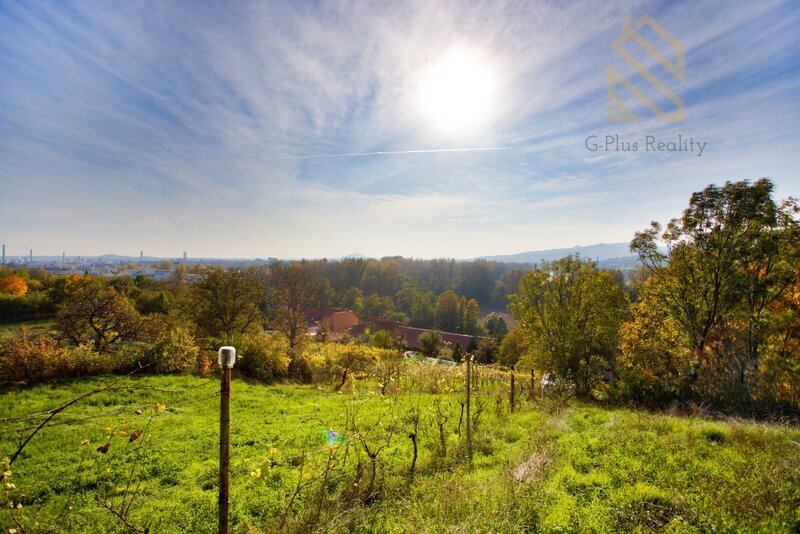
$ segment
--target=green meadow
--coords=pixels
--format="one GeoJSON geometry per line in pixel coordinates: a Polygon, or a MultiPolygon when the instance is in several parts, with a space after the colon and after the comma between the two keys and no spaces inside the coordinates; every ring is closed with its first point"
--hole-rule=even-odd
{"type": "MultiPolygon", "coordinates": [[[[380,394],[378,384],[360,380],[348,394],[315,385],[262,385],[233,381],[231,415],[231,523],[233,532],[770,532],[796,532],[800,525],[800,430],[793,427],[736,420],[717,420],[609,408],[575,402],[523,400],[513,414],[504,395],[478,392],[473,400],[473,461],[469,462],[460,392],[380,394]],[[418,453],[412,474],[413,439],[415,435],[418,453]]],[[[4,392],[0,404],[0,455],[10,458],[47,415],[43,413],[95,389],[124,385],[136,388],[111,390],[92,395],[58,413],[27,444],[5,474],[0,526],[8,532],[215,532],[218,479],[219,380],[193,376],[144,376],[140,377],[100,377],[16,387],[4,392]]]]}

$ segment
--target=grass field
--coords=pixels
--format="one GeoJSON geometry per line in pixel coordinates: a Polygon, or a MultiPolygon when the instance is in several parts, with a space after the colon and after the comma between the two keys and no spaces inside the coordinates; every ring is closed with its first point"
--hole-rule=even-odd
{"type": "Polygon", "coordinates": [[[55,322],[53,319],[40,319],[13,323],[8,323],[0,324],[0,339],[2,339],[17,336],[21,327],[26,327],[30,336],[34,337],[52,332],[55,322]]]}
{"type": "MultiPolygon", "coordinates": [[[[272,532],[283,528],[290,531],[357,532],[795,532],[800,528],[800,430],[782,426],[672,416],[575,403],[558,411],[530,402],[511,415],[499,399],[478,396],[483,407],[475,433],[473,469],[468,468],[463,437],[457,434],[460,410],[457,394],[402,394],[383,397],[360,382],[357,394],[340,394],[313,386],[262,386],[235,380],[232,389],[231,520],[235,532],[272,532]],[[413,478],[410,474],[414,413],[420,414],[417,435],[419,454],[413,478]],[[369,488],[371,462],[363,444],[375,455],[376,477],[369,488]]],[[[189,376],[146,376],[134,378],[104,377],[11,390],[2,395],[0,417],[9,418],[51,409],[85,392],[115,384],[183,390],[177,393],[133,388],[94,395],[60,413],[35,436],[12,465],[4,495],[7,504],[0,513],[0,526],[30,532],[125,532],[149,526],[152,532],[216,532],[218,428],[218,381],[189,376]]],[[[0,455],[9,457],[43,417],[0,422],[0,455]]]]}

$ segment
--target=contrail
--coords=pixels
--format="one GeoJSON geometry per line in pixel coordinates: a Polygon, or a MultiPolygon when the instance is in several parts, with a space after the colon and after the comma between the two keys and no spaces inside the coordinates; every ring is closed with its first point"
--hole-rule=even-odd
{"type": "Polygon", "coordinates": [[[382,151],[334,154],[320,154],[300,156],[291,156],[275,158],[267,158],[274,160],[298,160],[321,159],[337,158],[364,157],[391,155],[419,154],[434,153],[461,152],[496,151],[511,150],[511,147],[469,147],[467,148],[426,149],[403,150],[395,151],[382,151]]]}

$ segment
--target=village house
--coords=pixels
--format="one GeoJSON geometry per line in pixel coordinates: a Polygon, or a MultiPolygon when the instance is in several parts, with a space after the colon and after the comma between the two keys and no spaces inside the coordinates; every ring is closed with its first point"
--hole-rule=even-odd
{"type": "Polygon", "coordinates": [[[327,308],[323,310],[307,310],[306,317],[309,327],[309,334],[316,335],[325,328],[329,334],[336,336],[344,335],[350,327],[359,323],[359,318],[353,311],[345,309],[335,308],[327,308]]]}

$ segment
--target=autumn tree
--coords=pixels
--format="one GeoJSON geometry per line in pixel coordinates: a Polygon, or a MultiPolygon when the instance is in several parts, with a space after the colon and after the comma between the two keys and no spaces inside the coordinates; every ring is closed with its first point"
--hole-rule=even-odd
{"type": "Polygon", "coordinates": [[[15,274],[11,274],[0,277],[0,293],[3,293],[14,296],[22,296],[26,294],[28,290],[28,286],[23,278],[15,274]]]}
{"type": "Polygon", "coordinates": [[[65,288],[64,299],[57,309],[56,323],[61,336],[76,345],[91,345],[98,353],[111,352],[117,345],[127,342],[147,339],[149,334],[145,320],[136,310],[126,295],[117,291],[112,285],[90,277],[85,277],[71,281],[65,288]]]}
{"type": "Polygon", "coordinates": [[[617,369],[620,376],[617,393],[626,400],[638,404],[648,404],[662,405],[680,399],[685,384],[692,372],[692,352],[685,331],[673,317],[664,311],[658,298],[654,296],[660,293],[656,286],[661,282],[655,278],[651,278],[639,288],[639,300],[631,306],[633,318],[622,325],[620,330],[621,344],[621,353],[618,358],[617,369]]]}
{"type": "Polygon", "coordinates": [[[185,306],[186,313],[192,318],[201,334],[210,339],[223,340],[238,334],[243,334],[259,326],[263,318],[261,307],[264,301],[263,277],[261,271],[256,268],[227,270],[216,266],[207,269],[202,276],[191,284],[188,301],[185,306]]]}
{"type": "Polygon", "coordinates": [[[657,282],[647,286],[649,304],[669,316],[684,337],[691,353],[690,370],[682,385],[681,397],[685,398],[715,393],[708,390],[738,382],[745,396],[749,378],[757,375],[761,353],[767,340],[770,323],[768,319],[770,305],[781,298],[796,279],[797,247],[791,246],[799,240],[796,204],[791,198],[779,205],[772,199],[773,185],[767,178],[754,181],[727,182],[721,187],[712,185],[692,195],[688,207],[680,218],[671,220],[664,228],[654,221],[649,229],[637,233],[631,245],[657,282]],[[704,372],[706,385],[698,390],[698,383],[704,372]]]}
{"type": "Polygon", "coordinates": [[[289,344],[290,358],[294,359],[299,353],[297,349],[302,343],[305,338],[308,328],[308,323],[305,313],[316,305],[310,273],[299,263],[276,263],[270,266],[268,284],[268,313],[271,324],[285,337],[289,344]]]}

